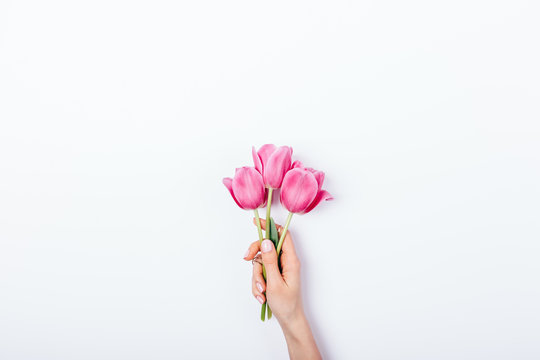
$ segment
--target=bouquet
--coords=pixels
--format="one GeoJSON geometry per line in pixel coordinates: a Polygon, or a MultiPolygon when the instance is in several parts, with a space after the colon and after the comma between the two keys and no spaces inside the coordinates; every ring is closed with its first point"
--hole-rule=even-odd
{"type": "MultiPolygon", "coordinates": [[[[292,218],[293,214],[305,214],[311,211],[323,200],[332,200],[330,193],[322,189],[325,173],[309,167],[304,167],[300,161],[292,161],[292,148],[287,146],[276,147],[272,144],[265,144],[257,151],[252,147],[254,167],[245,167],[237,168],[233,178],[224,178],[223,181],[237,205],[242,209],[254,211],[259,238],[259,242],[263,242],[263,236],[258,209],[266,207],[266,228],[265,237],[274,243],[278,257],[278,263],[283,242],[292,218]],[[289,212],[280,238],[271,213],[272,198],[276,190],[280,190],[280,202],[289,212]]],[[[269,319],[273,316],[271,310],[265,302],[261,309],[261,320],[269,319]]],[[[263,276],[266,280],[266,272],[263,264],[263,276]]]]}

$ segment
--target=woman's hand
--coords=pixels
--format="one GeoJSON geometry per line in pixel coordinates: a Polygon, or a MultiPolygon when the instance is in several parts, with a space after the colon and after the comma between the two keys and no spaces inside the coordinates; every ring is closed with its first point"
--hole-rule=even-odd
{"type": "MultiPolygon", "coordinates": [[[[273,313],[281,324],[282,321],[287,321],[303,313],[300,286],[300,264],[289,232],[288,231],[282,246],[281,264],[282,266],[282,272],[279,271],[276,251],[273,243],[269,240],[264,240],[261,246],[257,240],[251,244],[244,258],[246,260],[253,260],[257,255],[257,258],[253,263],[252,292],[256,299],[262,304],[267,301],[273,313]],[[262,272],[262,266],[258,261],[262,261],[265,265],[268,283],[265,282],[262,272]]],[[[266,222],[261,220],[262,229],[266,229],[266,222]]],[[[281,226],[276,225],[280,236],[282,230],[281,226]]]]}
{"type": "MultiPolygon", "coordinates": [[[[281,261],[282,271],[279,270],[276,251],[273,243],[269,240],[264,240],[261,246],[257,240],[251,244],[243,259],[248,260],[257,259],[253,263],[252,292],[256,299],[262,304],[266,301],[280,324],[286,338],[291,359],[321,359],[320,355],[307,320],[304,313],[301,295],[300,276],[300,262],[296,254],[293,242],[289,232],[287,232],[282,247],[281,261]],[[265,283],[262,273],[262,266],[257,260],[262,259],[266,270],[267,280],[265,283]]],[[[261,220],[261,227],[266,230],[266,222],[261,220]]],[[[276,224],[280,237],[281,235],[282,227],[276,224]]]]}

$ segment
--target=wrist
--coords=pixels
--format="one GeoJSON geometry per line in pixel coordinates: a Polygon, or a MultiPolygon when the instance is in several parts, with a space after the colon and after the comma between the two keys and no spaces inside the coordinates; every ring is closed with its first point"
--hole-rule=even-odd
{"type": "Polygon", "coordinates": [[[289,348],[293,345],[295,347],[300,346],[304,347],[308,344],[314,343],[314,341],[310,326],[306,316],[305,315],[303,309],[299,309],[298,311],[293,314],[282,323],[281,326],[289,348]]]}
{"type": "Polygon", "coordinates": [[[299,308],[287,316],[280,319],[280,324],[285,335],[287,336],[288,333],[294,333],[301,329],[303,329],[307,326],[309,327],[305,314],[302,308],[299,308]]]}
{"type": "Polygon", "coordinates": [[[321,356],[319,352],[308,321],[302,309],[300,309],[288,317],[280,321],[281,326],[287,343],[290,359],[321,359],[321,356]]]}

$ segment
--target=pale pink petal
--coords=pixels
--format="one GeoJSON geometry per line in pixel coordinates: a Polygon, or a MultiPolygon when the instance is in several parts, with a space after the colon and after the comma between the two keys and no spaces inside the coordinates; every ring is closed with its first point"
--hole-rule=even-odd
{"type": "Polygon", "coordinates": [[[229,178],[224,178],[223,181],[223,183],[229,191],[232,197],[239,207],[243,208],[242,207],[236,198],[233,191],[232,186],[233,179],[229,178]]]}
{"type": "Polygon", "coordinates": [[[298,161],[294,161],[291,167],[292,168],[303,168],[303,164],[299,161],[297,160],[298,161]]]}
{"type": "Polygon", "coordinates": [[[322,190],[318,192],[316,197],[303,213],[307,213],[314,209],[321,201],[328,201],[333,199],[333,198],[330,193],[325,190],[322,190]]]}
{"type": "Polygon", "coordinates": [[[288,171],[283,181],[280,196],[281,203],[288,211],[295,213],[303,213],[313,201],[317,194],[318,185],[314,175],[310,172],[299,168],[288,171]]]}
{"type": "Polygon", "coordinates": [[[272,153],[266,163],[264,163],[264,168],[263,175],[265,184],[272,188],[279,188],[281,185],[284,177],[286,173],[290,170],[291,166],[291,157],[292,155],[290,147],[282,146],[272,153]]]}

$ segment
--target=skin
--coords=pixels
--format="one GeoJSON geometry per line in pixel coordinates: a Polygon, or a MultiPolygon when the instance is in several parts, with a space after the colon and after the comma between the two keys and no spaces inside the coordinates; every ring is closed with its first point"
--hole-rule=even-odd
{"type": "MultiPolygon", "coordinates": [[[[256,258],[265,264],[267,276],[267,283],[263,278],[261,265],[255,261],[253,266],[252,287],[252,292],[254,296],[261,304],[267,301],[282,329],[287,343],[290,359],[294,360],[309,359],[322,359],[304,311],[301,294],[300,270],[301,266],[295,250],[292,238],[288,231],[283,243],[281,259],[282,271],[279,271],[276,252],[273,243],[268,240],[263,240],[262,247],[257,240],[251,244],[244,258],[247,262],[256,258]]],[[[261,225],[264,230],[267,223],[261,219],[261,225]]],[[[277,225],[278,231],[281,236],[282,227],[277,225]]]]}

